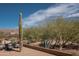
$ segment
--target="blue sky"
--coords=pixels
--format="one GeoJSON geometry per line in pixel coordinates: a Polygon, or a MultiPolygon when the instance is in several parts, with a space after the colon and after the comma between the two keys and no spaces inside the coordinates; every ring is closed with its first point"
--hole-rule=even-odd
{"type": "MultiPolygon", "coordinates": [[[[52,5],[50,4],[0,4],[0,28],[16,28],[18,26],[19,12],[21,9],[23,12],[23,18],[27,17],[37,11],[37,10],[49,8],[48,7],[52,5]]],[[[23,20],[24,22],[24,19],[23,20]]]]}
{"type": "Polygon", "coordinates": [[[18,26],[19,12],[21,9],[23,12],[23,27],[25,27],[29,26],[27,27],[35,25],[36,23],[41,21],[45,21],[45,19],[49,19],[50,17],[54,18],[55,17],[62,16],[67,18],[72,17],[79,17],[79,4],[0,4],[0,26],[1,30],[3,28],[17,28],[18,26]]]}

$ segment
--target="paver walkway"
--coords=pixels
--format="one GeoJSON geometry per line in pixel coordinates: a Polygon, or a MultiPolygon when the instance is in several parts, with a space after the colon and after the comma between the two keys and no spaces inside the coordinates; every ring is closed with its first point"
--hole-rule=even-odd
{"type": "Polygon", "coordinates": [[[3,51],[5,50],[0,51],[0,56],[54,56],[52,54],[44,53],[46,52],[39,51],[32,49],[24,47],[23,48],[21,52],[11,51],[3,51]]]}

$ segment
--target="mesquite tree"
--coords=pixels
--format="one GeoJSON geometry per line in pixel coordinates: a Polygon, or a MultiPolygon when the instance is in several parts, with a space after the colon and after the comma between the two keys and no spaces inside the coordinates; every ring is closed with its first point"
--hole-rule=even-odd
{"type": "MultiPolygon", "coordinates": [[[[77,44],[79,44],[79,21],[77,20],[72,21],[74,20],[67,20],[62,17],[58,17],[60,18],[55,19],[57,20],[46,22],[45,25],[40,24],[43,26],[38,25],[40,26],[36,27],[34,27],[30,28],[30,31],[32,32],[28,33],[25,32],[26,35],[27,33],[26,37],[29,37],[27,36],[32,35],[33,38],[35,38],[36,41],[39,41],[44,43],[45,40],[45,43],[48,42],[51,44],[54,42],[54,45],[58,45],[60,47],[58,47],[61,51],[63,47],[63,46],[76,43],[77,44]],[[49,42],[50,40],[52,42],[49,42]]],[[[45,44],[47,45],[46,47],[50,45],[45,44]]],[[[31,39],[33,40],[35,39],[31,39]]]]}

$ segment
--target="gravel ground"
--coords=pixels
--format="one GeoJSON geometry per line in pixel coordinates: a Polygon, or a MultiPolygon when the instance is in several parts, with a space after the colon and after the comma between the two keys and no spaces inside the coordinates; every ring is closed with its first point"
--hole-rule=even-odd
{"type": "Polygon", "coordinates": [[[32,49],[23,47],[22,51],[21,52],[13,51],[6,51],[4,50],[0,51],[0,56],[55,56],[51,54],[50,54],[40,51],[39,51],[32,49]]]}

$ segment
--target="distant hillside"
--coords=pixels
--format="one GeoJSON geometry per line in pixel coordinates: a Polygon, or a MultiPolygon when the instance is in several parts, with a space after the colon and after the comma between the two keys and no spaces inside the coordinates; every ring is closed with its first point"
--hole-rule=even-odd
{"type": "Polygon", "coordinates": [[[17,32],[19,30],[17,29],[0,29],[0,32],[17,32]]]}

